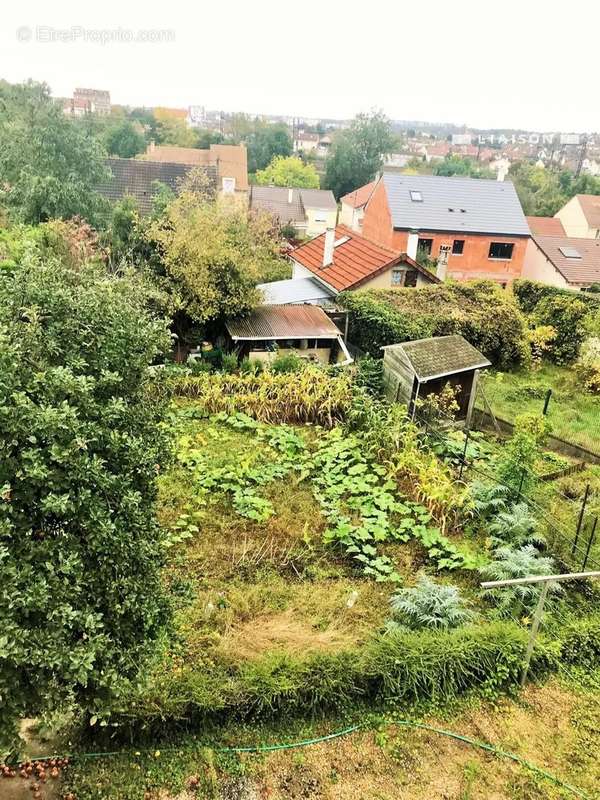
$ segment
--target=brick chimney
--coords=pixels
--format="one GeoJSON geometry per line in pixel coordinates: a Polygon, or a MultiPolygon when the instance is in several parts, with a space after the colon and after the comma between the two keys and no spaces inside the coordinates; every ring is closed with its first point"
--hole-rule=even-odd
{"type": "Polygon", "coordinates": [[[291,204],[292,204],[293,200],[293,188],[289,188],[288,191],[288,203],[291,204]]]}

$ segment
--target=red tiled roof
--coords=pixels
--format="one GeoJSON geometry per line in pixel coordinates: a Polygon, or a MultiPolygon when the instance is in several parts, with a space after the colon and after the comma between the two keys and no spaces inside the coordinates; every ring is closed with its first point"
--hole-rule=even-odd
{"type": "Polygon", "coordinates": [[[532,235],[553,236],[565,236],[566,234],[561,221],[560,218],[550,217],[525,216],[532,235]]]}
{"type": "Polygon", "coordinates": [[[376,180],[369,183],[342,197],[341,202],[355,208],[359,208],[365,205],[369,199],[376,185],[376,180]]]}
{"type": "MultiPolygon", "coordinates": [[[[325,234],[320,235],[292,251],[291,258],[314,274],[318,278],[337,291],[343,291],[358,285],[395,264],[406,263],[420,272],[426,272],[418,264],[401,252],[389,249],[362,236],[344,225],[338,225],[335,229],[335,241],[347,237],[348,240],[334,247],[333,263],[323,268],[323,257],[325,234]]],[[[438,278],[427,272],[436,283],[438,278]]]]}

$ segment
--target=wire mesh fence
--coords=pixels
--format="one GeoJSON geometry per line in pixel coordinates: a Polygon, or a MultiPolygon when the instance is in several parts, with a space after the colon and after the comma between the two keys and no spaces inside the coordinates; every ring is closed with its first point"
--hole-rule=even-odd
{"type": "Polygon", "coordinates": [[[600,527],[598,523],[600,496],[596,496],[588,484],[578,497],[569,497],[561,489],[558,483],[541,482],[539,475],[528,467],[523,467],[515,485],[504,483],[499,477],[478,438],[470,430],[457,427],[453,416],[438,412],[434,419],[418,411],[415,415],[415,421],[421,428],[424,438],[435,451],[455,468],[458,480],[465,482],[476,481],[491,486],[504,488],[511,503],[524,503],[545,533],[550,551],[571,571],[582,571],[586,569],[600,569],[600,527]]]}
{"type": "Polygon", "coordinates": [[[562,452],[569,456],[588,458],[595,456],[600,465],[600,398],[584,393],[575,384],[567,383],[565,377],[562,384],[553,373],[542,371],[528,376],[503,374],[481,376],[475,406],[475,417],[477,424],[508,433],[521,413],[544,414],[551,426],[551,436],[557,452],[562,452]]]}

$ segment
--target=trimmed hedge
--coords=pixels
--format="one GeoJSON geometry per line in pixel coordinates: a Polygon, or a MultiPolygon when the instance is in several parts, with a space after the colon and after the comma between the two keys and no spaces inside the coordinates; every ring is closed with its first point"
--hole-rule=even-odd
{"type": "Polygon", "coordinates": [[[484,280],[461,284],[453,282],[413,289],[368,290],[363,292],[343,293],[339,300],[349,312],[349,337],[353,344],[375,357],[382,358],[381,346],[409,340],[458,333],[479,349],[496,365],[502,368],[527,361],[529,356],[526,321],[512,297],[495,284],[484,280]]]}

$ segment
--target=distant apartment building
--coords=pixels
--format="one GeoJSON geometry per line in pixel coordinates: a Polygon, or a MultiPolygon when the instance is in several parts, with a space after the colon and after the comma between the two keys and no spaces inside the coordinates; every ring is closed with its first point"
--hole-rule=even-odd
{"type": "Polygon", "coordinates": [[[293,142],[293,148],[295,152],[302,152],[307,153],[314,152],[318,149],[320,138],[319,134],[300,131],[295,134],[293,142]]]}
{"type": "Polygon", "coordinates": [[[600,239],[600,196],[580,194],[570,199],[555,215],[562,223],[565,232],[568,237],[600,239]]]}
{"type": "Polygon", "coordinates": [[[488,279],[505,286],[521,275],[530,231],[514,187],[512,183],[480,179],[397,174],[385,172],[371,193],[365,206],[362,221],[362,234],[369,239],[404,253],[415,260],[419,253],[438,262],[438,277],[448,276],[457,280],[488,279]]]}
{"type": "Polygon", "coordinates": [[[111,110],[110,92],[106,90],[89,89],[81,88],[75,88],[73,95],[73,103],[80,107],[84,104],[88,104],[89,112],[104,115],[110,114],[111,110]]]}

